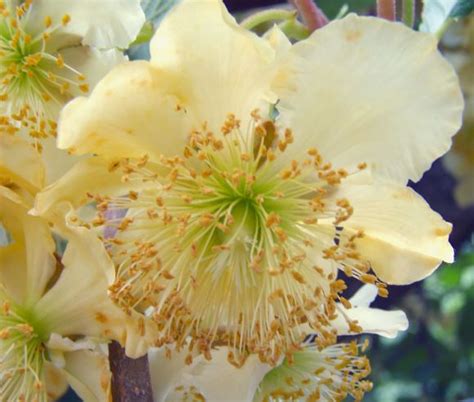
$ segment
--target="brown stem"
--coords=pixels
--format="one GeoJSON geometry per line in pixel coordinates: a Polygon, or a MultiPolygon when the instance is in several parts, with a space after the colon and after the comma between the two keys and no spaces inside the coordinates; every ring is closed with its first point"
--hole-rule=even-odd
{"type": "Polygon", "coordinates": [[[313,0],[290,0],[290,3],[294,5],[303,19],[306,26],[312,31],[322,27],[328,23],[329,21],[324,13],[316,4],[313,0]]]}
{"type": "Polygon", "coordinates": [[[109,343],[109,357],[110,367],[112,374],[112,383],[111,385],[113,402],[153,402],[153,395],[150,378],[147,356],[136,359],[132,359],[127,357],[123,348],[116,342],[109,343]]]}
{"type": "Polygon", "coordinates": [[[391,21],[395,21],[396,19],[396,0],[377,0],[377,16],[391,21]]]}

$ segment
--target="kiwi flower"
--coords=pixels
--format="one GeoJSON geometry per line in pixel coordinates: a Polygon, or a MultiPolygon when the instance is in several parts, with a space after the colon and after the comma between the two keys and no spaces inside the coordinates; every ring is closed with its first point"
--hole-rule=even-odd
{"type": "Polygon", "coordinates": [[[0,399],[11,401],[47,401],[58,398],[70,384],[84,400],[101,402],[108,399],[110,380],[107,357],[98,346],[114,339],[126,346],[130,355],[144,353],[139,351],[141,334],[138,330],[139,323],[132,320],[111,302],[107,295],[108,283],[113,281],[114,267],[101,243],[94,234],[83,228],[70,228],[55,225],[55,239],[50,227],[51,223],[41,218],[28,215],[35,194],[43,185],[45,168],[40,155],[22,138],[0,133],[0,228],[6,235],[0,242],[0,399]],[[68,242],[64,252],[55,243],[58,233],[68,242]]]}
{"type": "Polygon", "coordinates": [[[54,139],[57,129],[57,119],[62,106],[74,97],[86,93],[114,66],[126,60],[122,52],[137,35],[144,22],[144,15],[139,0],[76,0],[68,1],[46,0],[1,0],[0,5],[0,127],[6,131],[28,137],[39,151],[45,150],[48,181],[52,181],[71,166],[74,160],[55,148],[54,139]]]}
{"type": "MultiPolygon", "coordinates": [[[[180,400],[233,401],[309,400],[313,399],[327,401],[339,400],[349,394],[360,399],[372,386],[364,378],[369,374],[370,368],[367,358],[358,355],[359,349],[365,350],[367,344],[359,345],[355,342],[333,345],[320,349],[315,346],[314,337],[309,337],[294,354],[280,359],[275,368],[259,361],[258,356],[250,356],[241,367],[235,367],[228,364],[227,359],[229,351],[226,347],[214,350],[211,362],[203,356],[189,355],[188,349],[177,351],[167,347],[151,348],[148,354],[154,402],[176,401],[180,400]]],[[[405,314],[400,311],[384,311],[367,307],[377,296],[377,288],[373,285],[365,285],[349,300],[354,308],[347,310],[347,314],[356,314],[365,333],[373,333],[388,337],[395,337],[398,332],[407,329],[408,323],[405,314]]],[[[345,321],[340,319],[341,327],[337,322],[333,323],[339,335],[347,335],[345,321]]]]}
{"type": "MultiPolygon", "coordinates": [[[[387,283],[407,284],[428,276],[443,261],[453,261],[453,252],[448,240],[451,227],[405,184],[420,177],[434,159],[445,153],[460,125],[463,103],[456,75],[439,53],[432,37],[380,19],[350,15],[327,25],[296,45],[261,38],[241,28],[218,0],[184,0],[165,17],[151,42],[151,60],[124,63],[112,70],[95,88],[89,97],[75,98],[61,113],[57,146],[75,154],[94,154],[37,197],[36,213],[46,215],[61,203],[98,206],[95,219],[84,219],[79,213],[67,221],[102,231],[109,226],[117,230],[116,237],[105,241],[116,265],[116,280],[110,288],[111,298],[127,312],[139,311],[155,322],[160,334],[155,345],[174,343],[179,347],[194,339],[190,347],[211,358],[213,345],[230,347],[229,362],[240,367],[250,353],[258,354],[261,361],[275,365],[283,355],[297,350],[309,332],[315,333],[319,348],[335,343],[335,332],[330,323],[341,313],[340,305],[350,308],[350,303],[341,294],[347,286],[338,272],[378,286],[380,296],[387,296],[387,283]],[[121,218],[107,219],[114,210],[126,213],[121,218]]],[[[348,318],[350,333],[364,329],[348,318]]]]}

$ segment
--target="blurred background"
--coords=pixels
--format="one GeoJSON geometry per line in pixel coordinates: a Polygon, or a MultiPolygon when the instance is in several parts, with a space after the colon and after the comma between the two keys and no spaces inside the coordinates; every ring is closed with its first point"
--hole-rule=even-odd
{"type": "MultiPolygon", "coordinates": [[[[447,156],[435,162],[430,170],[426,172],[421,181],[410,185],[428,201],[432,208],[453,224],[451,242],[456,251],[456,262],[451,265],[444,265],[425,281],[410,286],[390,287],[390,298],[377,300],[373,306],[389,309],[404,309],[411,323],[408,331],[391,340],[371,336],[371,346],[368,352],[373,368],[371,378],[375,385],[374,390],[364,400],[374,402],[397,402],[420,401],[424,402],[463,401],[474,402],[474,117],[474,16],[471,17],[451,27],[441,41],[440,48],[459,73],[466,100],[466,107],[464,127],[455,139],[453,148],[447,156]]],[[[329,18],[334,18],[345,4],[350,11],[366,14],[374,13],[375,0],[318,0],[318,4],[329,18]]],[[[255,8],[285,3],[272,0],[225,0],[227,7],[239,19],[255,8]]],[[[168,8],[169,0],[142,0],[157,25],[168,8]]],[[[146,57],[146,48],[138,47],[130,52],[131,59],[146,57]]],[[[62,401],[68,402],[79,401],[71,391],[62,401]]]]}

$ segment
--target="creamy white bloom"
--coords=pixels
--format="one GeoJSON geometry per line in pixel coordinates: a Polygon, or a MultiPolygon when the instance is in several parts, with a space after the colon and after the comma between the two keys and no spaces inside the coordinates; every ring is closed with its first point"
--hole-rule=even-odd
{"type": "Polygon", "coordinates": [[[114,267],[101,243],[91,232],[81,228],[66,228],[59,219],[53,229],[68,242],[64,254],[56,246],[51,229],[51,222],[26,214],[32,205],[35,194],[43,185],[45,167],[40,156],[24,139],[0,133],[0,226],[6,235],[0,245],[0,400],[45,401],[59,397],[69,383],[84,400],[102,402],[107,399],[110,379],[107,356],[96,346],[114,339],[126,346],[130,355],[135,356],[145,353],[146,328],[141,325],[142,320],[127,316],[111,302],[107,295],[107,289],[114,276],[114,267]]]}
{"type": "MultiPolygon", "coordinates": [[[[331,324],[338,316],[337,302],[349,306],[341,294],[346,287],[338,272],[377,286],[380,296],[387,296],[387,283],[404,284],[425,278],[443,261],[452,261],[453,251],[447,240],[452,227],[433,211],[420,196],[405,186],[408,179],[417,180],[433,161],[449,148],[452,136],[460,126],[463,102],[456,76],[437,51],[435,38],[377,18],[349,16],[328,25],[292,47],[276,32],[262,39],[238,26],[219,0],[184,0],[166,16],[151,42],[151,60],[121,64],[103,79],[88,98],[78,98],[66,106],[61,116],[57,145],[73,153],[97,155],[77,164],[66,176],[38,196],[35,213],[47,215],[60,204],[97,205],[98,213],[94,219],[71,218],[68,223],[118,230],[114,238],[107,241],[118,271],[110,297],[126,311],[149,312],[159,331],[158,345],[173,342],[182,347],[189,336],[195,338],[194,351],[210,356],[215,345],[230,347],[229,360],[237,365],[251,353],[274,365],[284,353],[293,351],[308,335],[302,324],[308,324],[321,348],[335,341],[335,331],[331,324]],[[127,210],[125,217],[106,222],[108,211],[127,210]]],[[[349,320],[349,329],[354,333],[362,329],[349,320]]]]}
{"type": "Polygon", "coordinates": [[[67,1],[45,0],[4,0],[0,5],[0,118],[2,129],[12,133],[20,132],[25,138],[28,134],[39,151],[46,147],[48,166],[48,180],[58,177],[65,169],[63,165],[70,167],[75,159],[68,157],[66,153],[55,150],[54,139],[56,132],[58,114],[63,105],[74,97],[87,92],[114,66],[126,60],[122,52],[137,35],[144,22],[144,16],[139,0],[79,0],[67,1]]]}

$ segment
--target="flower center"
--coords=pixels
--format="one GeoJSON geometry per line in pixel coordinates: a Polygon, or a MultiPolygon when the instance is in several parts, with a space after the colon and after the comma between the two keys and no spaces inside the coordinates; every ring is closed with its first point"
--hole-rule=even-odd
{"type": "Polygon", "coordinates": [[[6,115],[1,118],[0,124],[13,133],[17,131],[22,127],[26,127],[30,135],[36,139],[56,135],[56,115],[60,108],[72,95],[72,91],[88,92],[88,87],[85,83],[85,77],[65,62],[57,50],[60,45],[61,28],[69,23],[70,17],[66,15],[59,21],[53,21],[47,16],[44,22],[44,30],[40,32],[31,32],[31,22],[30,13],[33,6],[31,0],[27,0],[15,8],[8,2],[0,5],[0,99],[4,104],[6,115]]]}
{"type": "Polygon", "coordinates": [[[33,401],[44,402],[48,400],[44,379],[44,372],[43,368],[45,357],[45,350],[43,344],[46,340],[46,335],[39,324],[34,320],[34,316],[19,306],[8,300],[8,297],[3,290],[0,297],[3,302],[0,312],[0,394],[4,400],[21,401],[33,401]]]}
{"type": "Polygon", "coordinates": [[[370,265],[361,259],[355,249],[355,241],[362,233],[341,233],[341,224],[351,216],[352,208],[346,199],[331,199],[339,184],[349,173],[342,169],[336,170],[323,161],[317,150],[310,149],[302,161],[288,160],[284,151],[294,142],[291,130],[280,131],[272,121],[264,121],[254,111],[251,127],[243,131],[235,115],[229,115],[219,134],[213,133],[204,125],[191,133],[182,156],[163,157],[158,161],[151,161],[145,156],[139,160],[124,160],[111,164],[110,169],[123,169],[123,180],[132,186],[139,185],[142,189],[117,198],[90,195],[97,203],[99,214],[92,223],[101,229],[113,227],[117,232],[113,238],[106,240],[117,266],[117,280],[110,289],[112,299],[125,310],[153,311],[153,318],[164,336],[156,343],[174,341],[184,344],[189,336],[200,339],[199,348],[206,354],[214,344],[225,344],[238,353],[230,355],[229,360],[237,365],[242,365],[248,352],[259,353],[262,360],[274,364],[283,352],[294,349],[306,337],[301,324],[309,324],[321,346],[334,342],[334,334],[329,327],[330,320],[334,319],[337,300],[349,304],[339,293],[345,289],[344,281],[336,279],[338,267],[346,268],[352,276],[369,276],[370,265]],[[110,215],[118,216],[117,210],[123,212],[120,218],[109,220],[110,215]]]}
{"type": "Polygon", "coordinates": [[[367,344],[358,344],[354,340],[350,343],[333,345],[321,350],[311,344],[306,345],[294,354],[291,360],[285,359],[282,364],[269,372],[261,382],[258,393],[254,399],[255,402],[292,401],[298,400],[317,401],[344,401],[349,394],[357,401],[362,400],[365,393],[372,389],[372,382],[363,379],[369,375],[371,370],[369,360],[364,356],[359,356],[359,349],[365,351],[367,344]]]}

